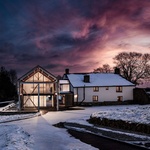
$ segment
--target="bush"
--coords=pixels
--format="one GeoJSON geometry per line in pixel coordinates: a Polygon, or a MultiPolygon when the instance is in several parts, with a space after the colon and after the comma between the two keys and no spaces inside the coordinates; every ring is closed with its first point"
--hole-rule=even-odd
{"type": "Polygon", "coordinates": [[[115,128],[126,130],[138,132],[149,134],[150,134],[150,125],[146,124],[133,123],[121,120],[110,120],[106,118],[100,118],[94,117],[90,117],[89,121],[88,119],[89,123],[91,123],[95,125],[105,126],[115,128]]]}

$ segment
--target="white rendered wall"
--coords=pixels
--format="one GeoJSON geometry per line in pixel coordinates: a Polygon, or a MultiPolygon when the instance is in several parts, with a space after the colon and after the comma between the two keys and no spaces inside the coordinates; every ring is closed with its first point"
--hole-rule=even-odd
{"type": "MultiPolygon", "coordinates": [[[[85,98],[84,102],[93,102],[93,95],[98,96],[98,102],[111,101],[117,101],[118,96],[122,96],[123,97],[123,101],[126,100],[133,100],[133,91],[134,87],[132,86],[128,86],[130,87],[123,87],[123,88],[122,92],[116,92],[116,87],[109,87],[109,90],[106,90],[106,87],[99,87],[99,91],[97,92],[93,92],[93,87],[85,88],[85,98]]],[[[74,91],[74,95],[77,95],[77,98],[74,99],[76,103],[77,99],[78,99],[78,102],[81,102],[84,98],[84,89],[82,88],[78,88],[78,91],[77,88],[75,88],[74,91]]]]}
{"type": "Polygon", "coordinates": [[[84,96],[83,93],[84,95],[84,89],[82,88],[74,88],[74,102],[81,102],[83,100],[84,96]]]}

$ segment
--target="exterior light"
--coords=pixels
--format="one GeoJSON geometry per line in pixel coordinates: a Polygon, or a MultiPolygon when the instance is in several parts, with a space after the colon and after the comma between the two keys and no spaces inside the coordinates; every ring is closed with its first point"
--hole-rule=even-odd
{"type": "Polygon", "coordinates": [[[79,96],[76,94],[75,93],[74,98],[77,98],[79,96]]]}

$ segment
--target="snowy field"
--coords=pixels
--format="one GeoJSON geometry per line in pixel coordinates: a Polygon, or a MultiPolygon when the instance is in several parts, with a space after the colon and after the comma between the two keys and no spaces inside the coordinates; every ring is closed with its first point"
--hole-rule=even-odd
{"type": "Polygon", "coordinates": [[[115,109],[106,110],[102,110],[97,112],[92,113],[91,117],[104,118],[110,119],[113,120],[120,120],[136,123],[149,124],[150,126],[150,105],[145,105],[143,106],[138,106],[122,107],[124,108],[120,107],[119,107],[115,109]]]}
{"type": "MultiPolygon", "coordinates": [[[[23,120],[15,121],[4,123],[0,123],[0,146],[1,150],[86,150],[95,150],[97,149],[89,145],[81,142],[81,141],[70,136],[66,130],[66,129],[57,128],[52,125],[61,122],[74,122],[89,125],[86,120],[92,115],[98,116],[103,113],[103,117],[107,116],[107,117],[111,118],[112,116],[117,119],[121,118],[124,119],[130,119],[130,121],[136,121],[140,120],[144,123],[149,124],[150,122],[149,113],[150,105],[141,106],[137,105],[134,106],[115,106],[87,107],[83,110],[72,110],[64,111],[50,112],[44,115],[40,116],[36,116],[36,117],[23,120]]],[[[20,119],[28,116],[20,115],[10,116],[2,116],[0,117],[2,121],[15,120],[18,118],[20,119]]]]}

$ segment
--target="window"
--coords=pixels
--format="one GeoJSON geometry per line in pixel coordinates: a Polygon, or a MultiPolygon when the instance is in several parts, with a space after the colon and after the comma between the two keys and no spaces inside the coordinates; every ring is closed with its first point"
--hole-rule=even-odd
{"type": "Polygon", "coordinates": [[[109,87],[106,87],[106,90],[109,90],[109,87]]]}
{"type": "Polygon", "coordinates": [[[123,96],[118,96],[117,99],[118,103],[119,102],[123,101],[123,96]]]}
{"type": "Polygon", "coordinates": [[[93,87],[93,91],[96,92],[100,91],[99,90],[99,87],[93,87]]]}
{"type": "Polygon", "coordinates": [[[116,92],[122,92],[122,88],[123,87],[120,86],[116,87],[116,92]]]}
{"type": "Polygon", "coordinates": [[[66,91],[69,91],[69,84],[61,84],[60,87],[60,91],[64,91],[62,92],[66,91]]]}
{"type": "Polygon", "coordinates": [[[98,96],[97,95],[93,95],[93,102],[98,102],[98,96]]]}

